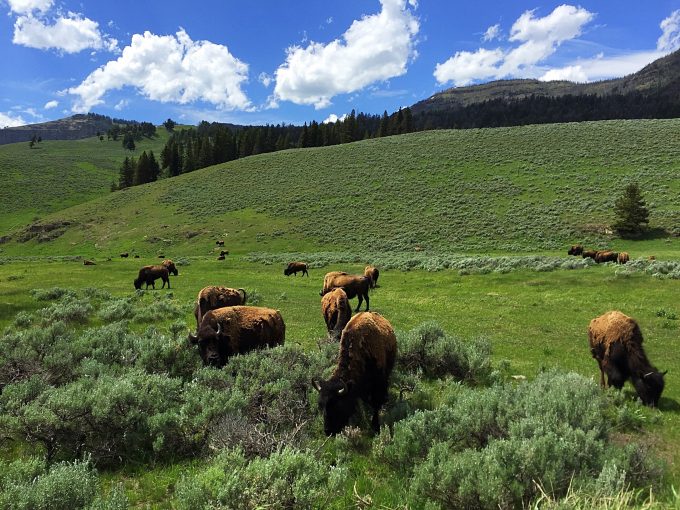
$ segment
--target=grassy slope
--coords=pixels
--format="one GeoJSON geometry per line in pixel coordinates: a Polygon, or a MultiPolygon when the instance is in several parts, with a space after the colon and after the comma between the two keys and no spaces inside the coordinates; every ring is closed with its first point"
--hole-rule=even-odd
{"type": "MultiPolygon", "coordinates": [[[[0,236],[15,228],[29,223],[35,218],[105,195],[110,191],[111,182],[117,179],[118,170],[125,156],[131,153],[123,149],[120,141],[100,141],[95,137],[70,141],[43,141],[31,149],[27,143],[17,143],[0,146],[0,168],[2,172],[2,186],[0,190],[0,236]]],[[[145,150],[153,150],[157,158],[168,137],[166,130],[160,127],[156,138],[142,140],[137,145],[136,156],[145,150]]]]}
{"type": "Polygon", "coordinates": [[[494,129],[427,132],[365,141],[336,147],[288,151],[251,157],[120,192],[52,215],[47,219],[68,219],[75,223],[65,235],[50,243],[6,244],[5,253],[63,253],[107,256],[121,249],[147,254],[167,251],[192,255],[208,254],[216,237],[226,237],[230,249],[237,252],[323,249],[372,251],[425,249],[430,252],[561,252],[570,242],[583,241],[590,245],[630,250],[633,256],[646,254],[671,255],[677,251],[678,238],[657,238],[635,243],[613,240],[601,232],[613,219],[612,206],[625,181],[639,181],[652,210],[652,226],[670,229],[680,224],[680,142],[677,137],[680,120],[656,121],[641,120],[534,126],[494,129]]]}

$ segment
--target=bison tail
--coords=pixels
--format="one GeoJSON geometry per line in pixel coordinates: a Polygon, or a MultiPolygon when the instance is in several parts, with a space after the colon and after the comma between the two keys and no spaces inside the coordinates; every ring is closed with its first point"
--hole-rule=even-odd
{"type": "Polygon", "coordinates": [[[242,304],[244,305],[246,304],[247,296],[246,290],[242,288],[239,288],[238,291],[242,296],[242,304]]]}

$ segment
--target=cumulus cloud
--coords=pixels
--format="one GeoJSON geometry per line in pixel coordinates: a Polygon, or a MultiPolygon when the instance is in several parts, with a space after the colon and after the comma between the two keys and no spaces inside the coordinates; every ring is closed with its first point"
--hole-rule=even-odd
{"type": "Polygon", "coordinates": [[[500,35],[501,31],[500,24],[495,24],[497,25],[490,26],[486,31],[483,36],[483,41],[488,42],[492,41],[496,39],[500,39],[500,35]]]}
{"type": "Polygon", "coordinates": [[[552,55],[563,42],[576,38],[580,35],[584,26],[594,18],[594,14],[583,8],[567,5],[560,5],[544,18],[536,18],[534,10],[524,12],[515,22],[510,31],[509,41],[520,43],[516,48],[488,50],[481,48],[474,52],[460,51],[443,63],[436,65],[434,76],[440,84],[452,82],[457,86],[466,85],[476,80],[495,79],[506,77],[525,76],[535,71],[534,67],[552,55]]]}
{"type": "Polygon", "coordinates": [[[48,101],[44,106],[44,109],[52,109],[58,107],[59,103],[59,102],[55,100],[50,100],[52,101],[48,101]]]}
{"type": "Polygon", "coordinates": [[[42,19],[34,17],[30,14],[20,16],[15,20],[13,42],[16,44],[38,49],[54,49],[61,52],[70,53],[76,53],[86,49],[117,51],[117,40],[107,36],[100,31],[98,23],[79,14],[70,12],[65,16],[60,16],[51,24],[42,19]]]}
{"type": "Polygon", "coordinates": [[[258,81],[264,85],[265,87],[269,87],[269,86],[273,80],[272,76],[265,72],[261,72],[258,77],[258,81]]]}
{"type": "Polygon", "coordinates": [[[357,91],[375,82],[382,81],[405,74],[409,60],[415,56],[415,37],[419,30],[419,23],[409,6],[415,9],[415,2],[403,0],[380,0],[383,9],[377,14],[364,16],[359,20],[355,20],[342,37],[327,44],[312,42],[307,47],[293,46],[288,48],[286,61],[275,72],[276,83],[270,106],[282,99],[298,104],[312,104],[318,109],[328,106],[335,95],[357,91]]]}
{"type": "Polygon", "coordinates": [[[151,100],[184,104],[200,101],[211,103],[225,109],[246,109],[250,107],[250,103],[241,87],[248,77],[248,65],[231,55],[227,47],[207,41],[193,41],[182,28],[176,35],[159,36],[148,32],[133,35],[131,44],[123,49],[122,54],[118,59],[110,61],[93,72],[78,86],[68,89],[68,93],[78,96],[73,111],[80,112],[89,111],[93,106],[104,103],[103,98],[107,92],[128,86],[137,88],[139,93],[151,100]]]}
{"type": "Polygon", "coordinates": [[[4,113],[0,112],[0,128],[11,127],[25,125],[28,123],[19,115],[14,115],[13,113],[9,112],[4,113]]]}
{"type": "Polygon", "coordinates": [[[322,121],[323,124],[334,123],[338,122],[339,121],[341,122],[345,120],[347,116],[347,114],[343,114],[343,115],[339,117],[335,114],[331,113],[326,119],[322,121]]]}
{"type": "Polygon", "coordinates": [[[7,0],[11,11],[17,14],[29,14],[35,11],[46,12],[53,6],[53,0],[7,0]]]}
{"type": "Polygon", "coordinates": [[[657,50],[665,52],[671,52],[680,48],[680,10],[675,10],[670,16],[666,18],[660,23],[660,27],[662,30],[662,34],[657,41],[657,50]]]}
{"type": "Polygon", "coordinates": [[[588,81],[588,76],[581,65],[574,65],[561,68],[548,70],[544,75],[539,78],[542,81],[567,81],[584,83],[588,81]]]}

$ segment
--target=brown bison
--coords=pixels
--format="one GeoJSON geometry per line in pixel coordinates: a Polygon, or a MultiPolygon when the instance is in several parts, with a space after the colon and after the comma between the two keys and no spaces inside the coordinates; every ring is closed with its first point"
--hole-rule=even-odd
{"type": "Polygon", "coordinates": [[[163,266],[167,268],[169,273],[173,274],[174,276],[178,276],[178,271],[173,261],[169,259],[165,259],[161,264],[163,266]]]}
{"type": "Polygon", "coordinates": [[[619,264],[625,264],[630,261],[629,254],[626,252],[620,252],[618,253],[617,262],[619,264]]]}
{"type": "Polygon", "coordinates": [[[371,279],[364,276],[356,275],[352,275],[342,272],[330,272],[325,275],[324,280],[323,288],[319,295],[323,296],[335,288],[342,288],[347,295],[348,300],[358,296],[358,304],[355,311],[358,311],[364,299],[366,300],[366,312],[369,308],[369,298],[368,294],[370,286],[371,279]]]}
{"type": "Polygon", "coordinates": [[[227,363],[229,356],[245,353],[252,350],[283,345],[285,336],[285,325],[279,311],[267,308],[246,306],[233,306],[208,311],[203,317],[196,335],[190,334],[189,341],[199,347],[199,352],[205,366],[223,367],[227,363]]]}
{"type": "Polygon", "coordinates": [[[295,274],[296,277],[298,272],[301,272],[303,277],[306,274],[309,278],[308,269],[308,264],[303,262],[290,262],[284,270],[284,275],[288,276],[291,274],[295,274]]]}
{"type": "Polygon", "coordinates": [[[584,250],[582,245],[578,244],[576,245],[572,245],[568,251],[568,255],[579,256],[577,255],[582,255],[582,254],[584,250]]]}
{"type": "Polygon", "coordinates": [[[136,259],[140,258],[140,256],[138,255],[134,255],[135,260],[136,259]]]}
{"type": "Polygon", "coordinates": [[[227,250],[221,250],[220,252],[220,256],[224,256],[229,255],[229,251],[227,250]]]}
{"type": "Polygon", "coordinates": [[[94,265],[96,265],[94,261],[86,259],[86,260],[83,261],[83,264],[87,266],[94,265]]]}
{"type": "Polygon", "coordinates": [[[223,255],[221,255],[217,257],[217,260],[225,260],[225,256],[223,255]]]}
{"type": "Polygon", "coordinates": [[[598,252],[595,250],[584,250],[582,253],[582,258],[590,258],[594,260],[598,252]]]}
{"type": "Polygon", "coordinates": [[[616,262],[618,258],[618,253],[608,250],[597,251],[594,259],[598,264],[608,262],[616,262]]]}
{"type": "Polygon", "coordinates": [[[246,291],[241,288],[237,289],[229,288],[222,286],[207,286],[200,291],[197,297],[194,312],[197,322],[197,330],[203,317],[208,311],[230,306],[245,305],[247,298],[246,291]]]}
{"type": "Polygon", "coordinates": [[[642,346],[643,339],[639,326],[635,320],[618,311],[610,311],[592,320],[589,325],[588,332],[589,342],[592,356],[596,359],[601,373],[600,384],[605,387],[604,375],[607,374],[608,385],[621,389],[627,379],[631,379],[639,397],[645,405],[656,407],[664,387],[664,376],[666,372],[662,373],[649,363],[642,346]]]}
{"type": "Polygon", "coordinates": [[[155,280],[160,278],[164,281],[162,287],[164,289],[166,282],[170,290],[169,271],[164,265],[151,265],[142,267],[139,271],[138,278],[134,280],[135,289],[141,289],[141,285],[145,282],[147,290],[150,284],[155,290],[155,280]]]}
{"type": "Polygon", "coordinates": [[[397,349],[396,337],[393,328],[385,318],[375,312],[362,312],[352,318],[342,332],[337,365],[329,380],[325,381],[313,379],[311,384],[319,393],[319,406],[324,418],[324,430],[327,435],[337,434],[348,424],[356,408],[357,400],[360,399],[373,408],[372,426],[374,431],[379,431],[379,411],[383,404],[387,401],[389,378],[396,359],[397,349]]]}
{"type": "Polygon", "coordinates": [[[217,240],[216,243],[217,246],[224,246],[224,241],[222,240],[217,240]]]}
{"type": "Polygon", "coordinates": [[[371,265],[367,265],[364,271],[364,276],[369,278],[371,279],[371,283],[370,287],[372,288],[376,288],[379,275],[379,269],[371,265]]]}
{"type": "Polygon", "coordinates": [[[127,258],[129,257],[129,253],[127,252],[123,252],[125,253],[121,253],[120,256],[122,258],[127,258]]]}
{"type": "Polygon", "coordinates": [[[339,340],[343,329],[352,317],[352,312],[347,295],[342,288],[336,288],[323,296],[321,302],[322,313],[325,321],[330,339],[335,341],[339,340]]]}

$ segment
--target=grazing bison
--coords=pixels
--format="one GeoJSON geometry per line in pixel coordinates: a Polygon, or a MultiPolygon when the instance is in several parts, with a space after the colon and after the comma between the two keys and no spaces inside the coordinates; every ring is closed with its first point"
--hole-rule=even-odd
{"type": "Polygon", "coordinates": [[[224,246],[224,241],[222,240],[218,240],[217,242],[216,240],[216,245],[219,246],[224,246]]]}
{"type": "Polygon", "coordinates": [[[155,280],[160,278],[164,281],[162,287],[164,289],[166,282],[169,290],[170,288],[169,273],[168,268],[162,265],[143,266],[139,271],[138,278],[134,280],[135,289],[141,289],[141,285],[145,282],[147,290],[150,284],[154,290],[155,288],[155,280]]]}
{"type": "Polygon", "coordinates": [[[397,350],[396,337],[393,329],[389,322],[379,314],[372,312],[362,312],[352,318],[341,333],[338,364],[328,381],[313,379],[311,384],[319,393],[319,406],[324,418],[324,430],[327,435],[337,434],[347,425],[356,408],[357,400],[360,399],[373,408],[372,427],[374,431],[379,432],[379,412],[382,405],[386,402],[388,394],[388,380],[396,359],[397,350]]]}
{"type": "Polygon", "coordinates": [[[320,295],[323,296],[335,288],[342,288],[347,295],[348,300],[358,296],[358,304],[355,311],[359,311],[361,304],[365,298],[366,304],[366,311],[369,311],[369,297],[368,293],[370,287],[371,279],[364,276],[356,275],[351,275],[341,272],[331,272],[326,274],[322,291],[320,291],[320,295]]]}
{"type": "Polygon", "coordinates": [[[220,256],[222,256],[229,255],[229,251],[227,250],[221,250],[220,252],[220,256]]]}
{"type": "Polygon", "coordinates": [[[163,266],[167,268],[169,273],[173,274],[174,276],[178,276],[178,271],[174,263],[171,259],[166,259],[160,264],[163,266]]]}
{"type": "Polygon", "coordinates": [[[364,276],[371,279],[370,286],[372,288],[377,288],[377,282],[379,275],[379,271],[375,266],[370,265],[365,268],[364,272],[364,276]]]}
{"type": "Polygon", "coordinates": [[[129,253],[127,252],[123,252],[125,253],[121,253],[120,256],[122,258],[127,258],[129,257],[129,253]]]}
{"type": "Polygon", "coordinates": [[[225,256],[223,255],[221,255],[217,257],[217,260],[225,260],[225,256]]]}
{"type": "Polygon", "coordinates": [[[618,253],[608,250],[604,250],[602,251],[598,251],[595,256],[594,260],[598,263],[613,262],[617,262],[618,257],[618,253]]]}
{"type": "Polygon", "coordinates": [[[309,278],[308,269],[308,264],[303,262],[290,262],[284,270],[284,275],[288,276],[291,274],[295,274],[296,277],[298,272],[302,272],[302,277],[306,274],[309,278]]]}
{"type": "Polygon", "coordinates": [[[627,379],[631,379],[639,397],[645,405],[656,407],[664,387],[664,376],[666,372],[662,373],[649,363],[642,346],[643,338],[639,327],[635,320],[618,311],[610,311],[594,319],[590,322],[588,330],[589,342],[592,356],[596,359],[601,372],[600,385],[605,386],[604,374],[607,373],[608,385],[621,389],[627,379]]]}
{"type": "Polygon", "coordinates": [[[582,258],[590,258],[594,260],[598,252],[595,250],[584,250],[582,253],[582,258]]]}
{"type": "Polygon", "coordinates": [[[619,264],[625,264],[630,260],[629,255],[627,252],[620,252],[618,253],[617,262],[619,264]]]}
{"type": "Polygon", "coordinates": [[[242,354],[252,350],[283,345],[285,336],[285,325],[279,311],[267,308],[246,306],[234,306],[221,308],[209,311],[203,316],[196,335],[190,334],[189,341],[199,347],[199,352],[205,366],[223,367],[231,355],[242,354]]]}
{"type": "Polygon", "coordinates": [[[197,330],[203,317],[208,311],[230,306],[245,305],[247,297],[245,290],[241,288],[237,289],[229,288],[222,286],[207,286],[200,291],[197,297],[194,313],[197,321],[197,330]]]}
{"type": "Polygon", "coordinates": [[[135,260],[136,259],[140,258],[140,256],[138,255],[134,255],[135,260]]]}
{"type": "Polygon", "coordinates": [[[584,250],[582,245],[578,244],[576,245],[572,245],[568,251],[568,255],[579,256],[577,255],[582,255],[584,250]]]}
{"type": "Polygon", "coordinates": [[[321,302],[322,313],[325,321],[330,339],[335,341],[339,340],[343,329],[352,317],[352,312],[347,295],[342,288],[336,288],[323,296],[321,302]]]}
{"type": "Polygon", "coordinates": [[[86,259],[86,260],[83,261],[83,264],[87,266],[94,265],[96,265],[94,261],[86,259]]]}

